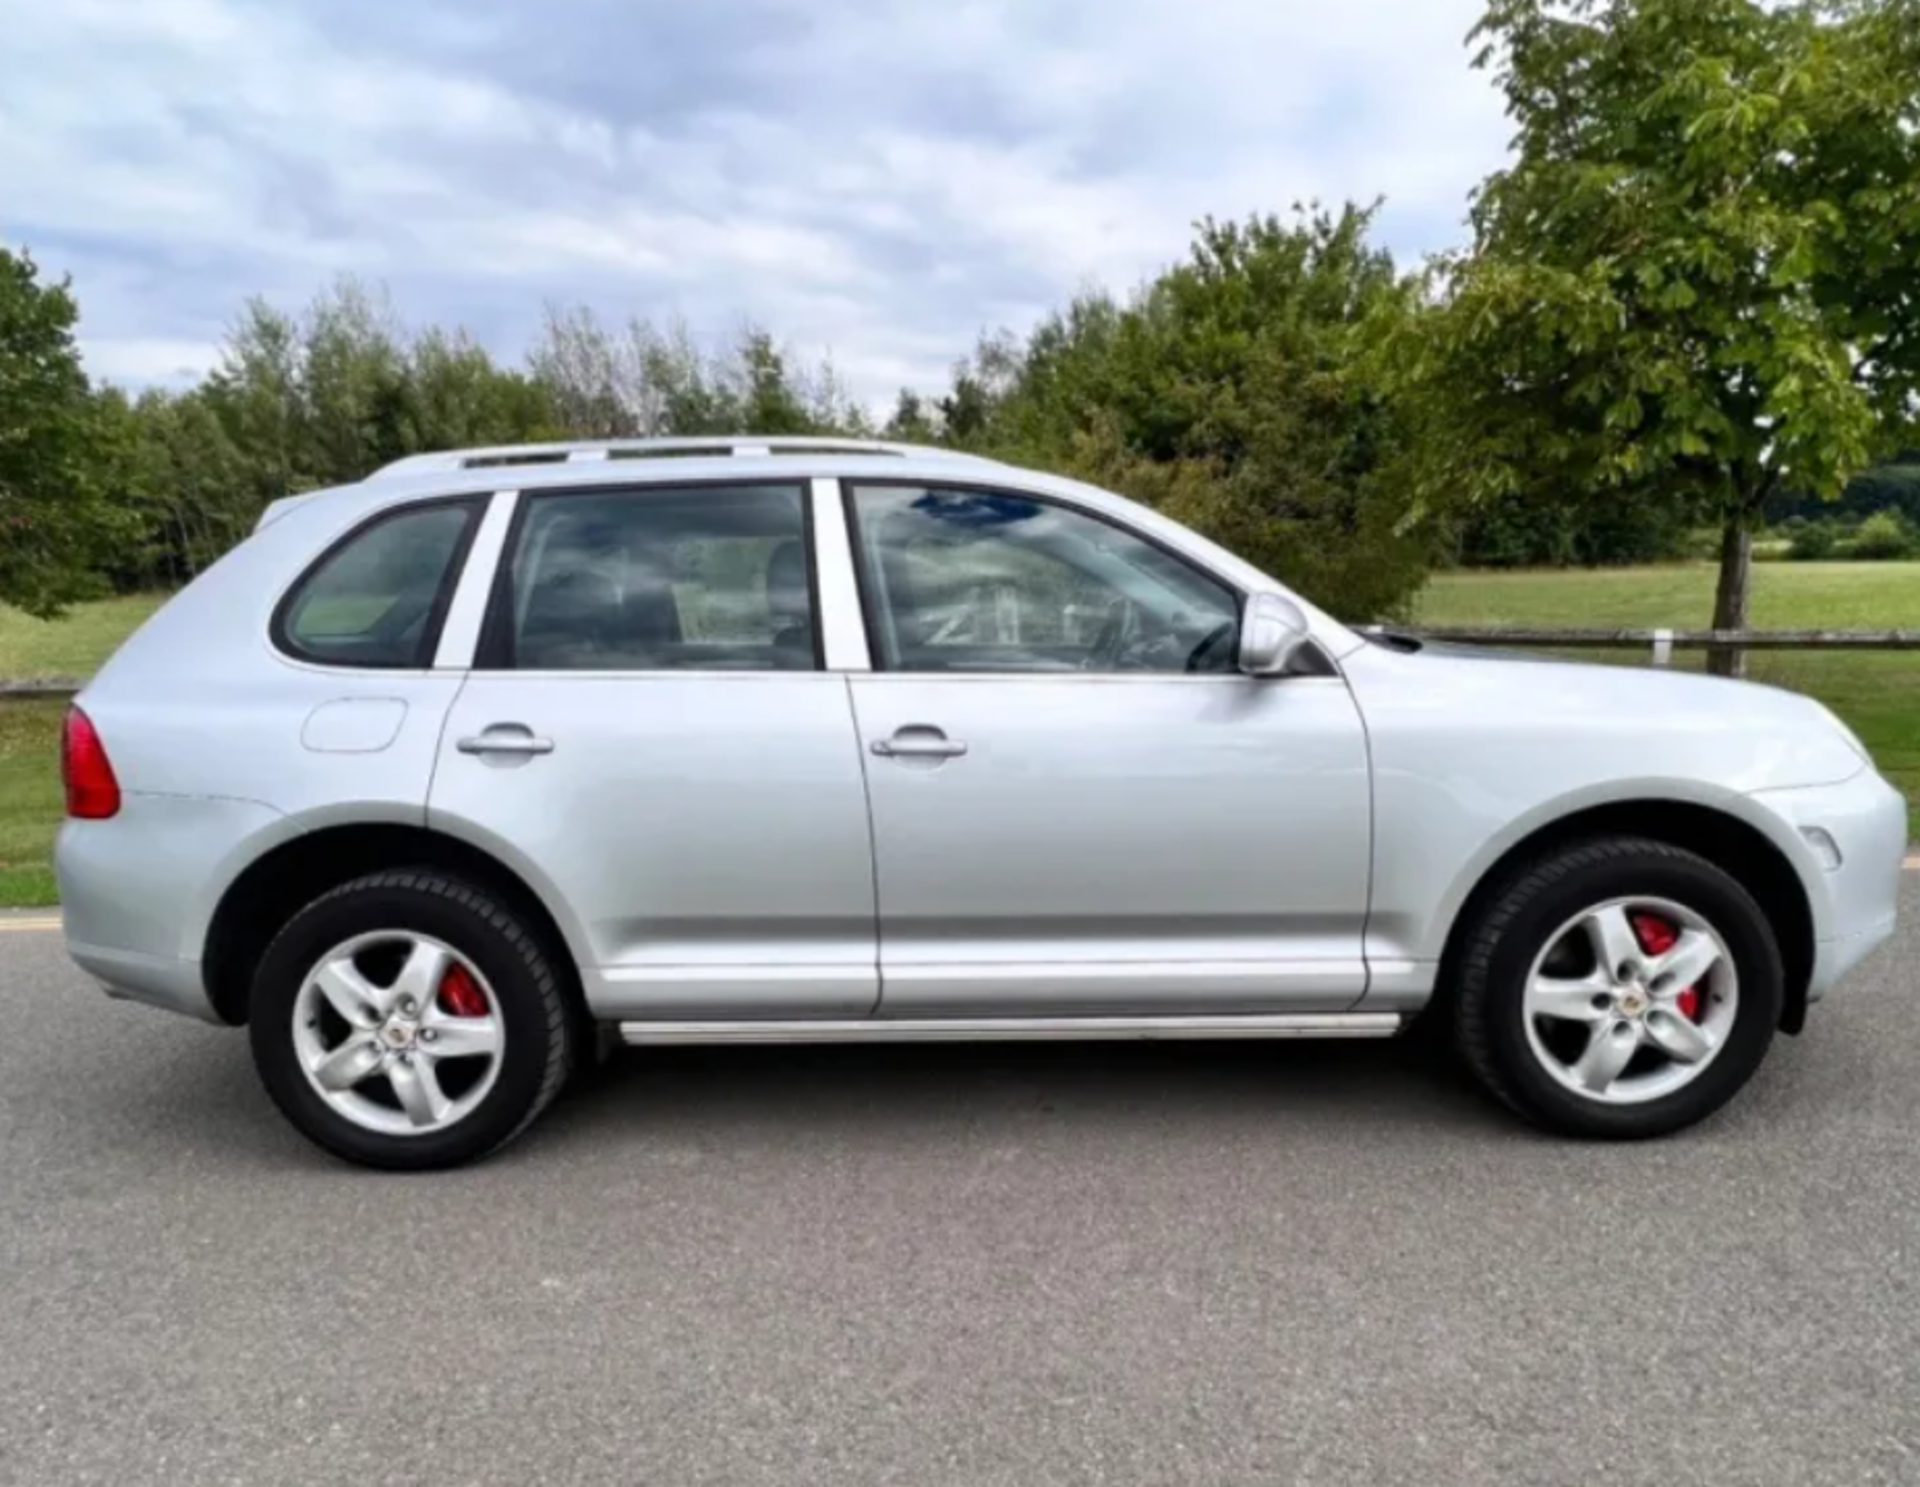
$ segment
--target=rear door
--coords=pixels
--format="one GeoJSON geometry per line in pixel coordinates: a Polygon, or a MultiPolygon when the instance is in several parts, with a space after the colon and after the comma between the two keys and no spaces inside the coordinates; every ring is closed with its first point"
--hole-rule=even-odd
{"type": "Polygon", "coordinates": [[[806,482],[524,492],[503,553],[474,668],[445,727],[430,804],[430,823],[487,847],[518,866],[567,916],[590,961],[584,968],[596,1014],[627,1019],[869,1014],[877,998],[873,875],[864,785],[845,678],[822,669],[806,482]]]}

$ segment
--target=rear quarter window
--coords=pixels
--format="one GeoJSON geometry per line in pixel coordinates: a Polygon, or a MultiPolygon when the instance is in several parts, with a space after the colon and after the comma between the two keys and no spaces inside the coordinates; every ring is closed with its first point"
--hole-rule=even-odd
{"type": "Polygon", "coordinates": [[[320,664],[376,668],[421,668],[430,664],[453,587],[479,514],[479,500],[469,499],[412,506],[385,513],[357,529],[320,557],[292,587],[275,616],[272,638],[281,650],[295,658],[320,664]]]}

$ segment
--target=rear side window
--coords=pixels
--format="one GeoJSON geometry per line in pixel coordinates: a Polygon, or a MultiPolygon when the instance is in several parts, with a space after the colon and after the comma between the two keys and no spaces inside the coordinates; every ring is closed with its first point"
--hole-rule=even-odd
{"type": "Polygon", "coordinates": [[[804,490],[798,486],[765,485],[530,494],[490,623],[484,664],[531,670],[812,670],[819,664],[804,490]]]}
{"type": "Polygon", "coordinates": [[[410,507],[382,516],[349,536],[311,567],[284,601],[275,623],[274,639],[281,649],[298,658],[323,664],[379,668],[418,668],[430,665],[452,587],[478,512],[478,502],[464,501],[410,507]]]}

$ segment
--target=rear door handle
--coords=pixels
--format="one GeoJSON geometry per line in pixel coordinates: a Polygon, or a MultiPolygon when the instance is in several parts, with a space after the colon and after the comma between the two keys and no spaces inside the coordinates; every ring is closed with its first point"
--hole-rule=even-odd
{"type": "Polygon", "coordinates": [[[555,745],[551,739],[535,735],[522,725],[493,725],[478,735],[459,739],[456,745],[459,752],[471,755],[536,756],[553,753],[555,745]]]}
{"type": "Polygon", "coordinates": [[[875,740],[870,745],[872,753],[880,757],[951,758],[963,756],[969,751],[966,743],[948,739],[940,729],[921,726],[899,728],[891,738],[875,740]]]}

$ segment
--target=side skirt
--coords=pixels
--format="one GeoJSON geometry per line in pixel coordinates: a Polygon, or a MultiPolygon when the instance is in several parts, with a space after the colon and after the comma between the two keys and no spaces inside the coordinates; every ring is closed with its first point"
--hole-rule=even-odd
{"type": "Polygon", "coordinates": [[[1091,1016],[976,1018],[903,1018],[694,1021],[621,1021],[618,1032],[627,1044],[642,1046],[737,1043],[761,1044],[871,1042],[1279,1039],[1286,1038],[1385,1038],[1400,1032],[1404,1019],[1398,1013],[1333,1013],[1115,1017],[1091,1016]]]}

